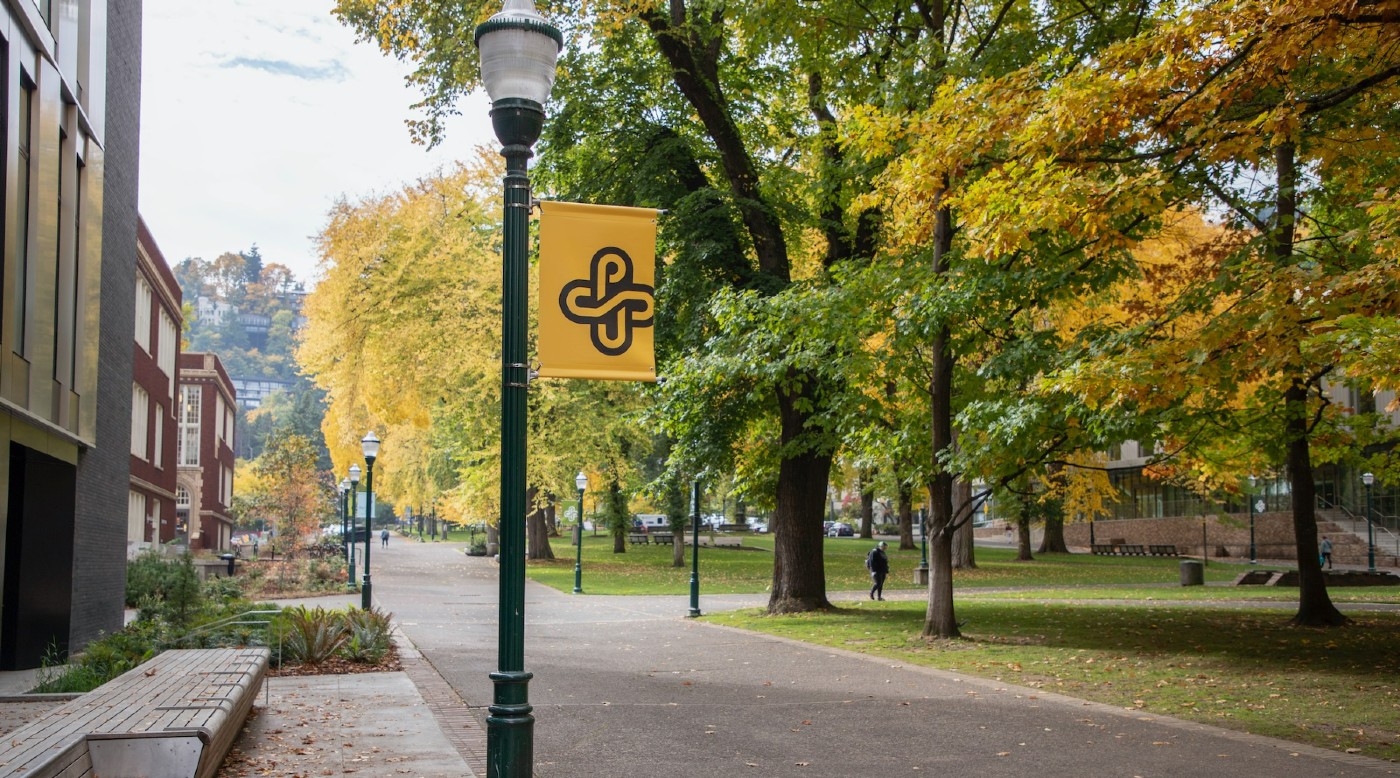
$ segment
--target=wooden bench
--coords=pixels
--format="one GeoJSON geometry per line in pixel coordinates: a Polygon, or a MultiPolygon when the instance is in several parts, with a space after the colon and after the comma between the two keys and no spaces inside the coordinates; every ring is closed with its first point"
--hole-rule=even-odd
{"type": "Polygon", "coordinates": [[[648,535],[644,533],[629,533],[628,539],[630,544],[649,544],[650,540],[648,535]]]}
{"type": "Polygon", "coordinates": [[[718,531],[723,532],[749,532],[749,527],[745,524],[722,524],[718,527],[718,531]]]}
{"type": "Polygon", "coordinates": [[[172,778],[213,778],[243,726],[267,672],[270,652],[265,648],[171,650],[164,653],[5,736],[9,744],[0,767],[0,778],[137,778],[154,775],[172,778]]]}
{"type": "MultiPolygon", "coordinates": [[[[742,547],[742,539],[735,537],[716,537],[712,539],[709,536],[703,535],[699,538],[701,547],[742,547]]],[[[693,538],[689,535],[685,535],[683,540],[684,544],[689,545],[693,544],[693,538]]]]}
{"type": "Polygon", "coordinates": [[[673,545],[673,541],[674,535],[671,533],[655,533],[650,536],[653,543],[660,545],[673,545]]]}
{"type": "Polygon", "coordinates": [[[1150,545],[1148,546],[1149,552],[1152,556],[1160,556],[1179,557],[1176,545],[1150,545]]]}
{"type": "Polygon", "coordinates": [[[1126,556],[1146,556],[1147,553],[1143,545],[1125,544],[1118,547],[1118,554],[1126,556]]]}
{"type": "Polygon", "coordinates": [[[1110,544],[1096,544],[1092,544],[1092,554],[1097,555],[1103,555],[1112,556],[1116,554],[1116,550],[1114,546],[1110,544]]]}

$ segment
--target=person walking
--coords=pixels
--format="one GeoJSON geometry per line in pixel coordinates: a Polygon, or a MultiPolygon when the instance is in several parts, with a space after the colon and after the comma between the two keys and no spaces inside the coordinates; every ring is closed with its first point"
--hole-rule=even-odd
{"type": "Polygon", "coordinates": [[[1332,561],[1333,545],[1327,536],[1322,536],[1321,546],[1320,544],[1321,561],[1328,569],[1332,569],[1333,565],[1332,561]]]}
{"type": "Polygon", "coordinates": [[[388,529],[384,528],[381,533],[381,547],[387,547],[389,539],[390,534],[388,529]]]}
{"type": "Polygon", "coordinates": [[[887,546],[886,542],[881,541],[869,553],[866,560],[866,565],[871,575],[873,584],[870,594],[870,599],[883,601],[883,586],[889,571],[889,565],[885,550],[887,546]]]}

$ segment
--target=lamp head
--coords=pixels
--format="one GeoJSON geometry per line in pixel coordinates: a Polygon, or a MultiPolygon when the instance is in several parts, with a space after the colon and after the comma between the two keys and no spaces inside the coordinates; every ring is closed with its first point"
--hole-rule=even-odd
{"type": "Polygon", "coordinates": [[[358,464],[352,464],[349,470],[349,480],[352,486],[356,485],[360,482],[361,469],[358,464]]]}
{"type": "Polygon", "coordinates": [[[1368,487],[1372,486],[1374,482],[1374,477],[1373,473],[1368,472],[1363,474],[1362,475],[1362,480],[1364,484],[1368,487]]]}
{"type": "Polygon", "coordinates": [[[583,471],[580,471],[576,477],[575,483],[579,491],[585,491],[588,483],[588,479],[586,475],[583,471]]]}
{"type": "Polygon", "coordinates": [[[342,479],[338,486],[340,492],[343,493],[350,489],[350,483],[348,478],[342,478],[342,479]]]}
{"type": "Polygon", "coordinates": [[[375,434],[371,429],[362,440],[362,452],[367,462],[372,464],[376,457],[381,443],[375,434]]]}
{"type": "Polygon", "coordinates": [[[476,28],[474,38],[479,52],[481,76],[492,102],[492,120],[499,140],[505,145],[532,146],[541,133],[544,117],[543,108],[555,80],[557,58],[563,47],[562,33],[536,11],[532,0],[505,0],[503,9],[476,28]]]}
{"type": "Polygon", "coordinates": [[[1248,478],[1251,488],[1255,488],[1257,485],[1257,479],[1255,475],[1251,474],[1248,478]]]}

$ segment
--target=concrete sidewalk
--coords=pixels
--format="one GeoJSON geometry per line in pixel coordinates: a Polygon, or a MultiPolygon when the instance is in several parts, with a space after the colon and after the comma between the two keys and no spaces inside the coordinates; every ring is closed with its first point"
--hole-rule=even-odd
{"type": "Polygon", "coordinates": [[[270,678],[271,706],[263,703],[265,691],[259,695],[258,704],[218,776],[222,778],[245,776],[283,776],[304,778],[355,774],[357,778],[458,778],[475,775],[437,725],[434,716],[405,672],[270,678]]]}
{"type": "MultiPolygon", "coordinates": [[[[735,775],[841,778],[937,773],[980,777],[1115,778],[1208,775],[1226,778],[1400,774],[1394,764],[1056,695],[1040,690],[902,664],[886,659],[684,620],[685,597],[577,597],[527,582],[526,669],[536,674],[529,691],[535,710],[535,771],[538,776],[668,776],[695,778],[735,775]]],[[[376,556],[376,602],[395,613],[406,634],[466,703],[478,709],[490,702],[496,643],[496,567],[443,547],[403,545],[376,556]]],[[[763,594],[701,598],[707,612],[763,602],[763,594]]]]}

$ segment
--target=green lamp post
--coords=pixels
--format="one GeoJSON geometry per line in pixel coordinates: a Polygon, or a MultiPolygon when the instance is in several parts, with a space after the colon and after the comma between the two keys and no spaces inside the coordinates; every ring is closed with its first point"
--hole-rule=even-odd
{"type": "Polygon", "coordinates": [[[1367,472],[1362,475],[1362,481],[1366,488],[1366,508],[1368,528],[1368,572],[1376,573],[1374,545],[1374,532],[1372,506],[1372,488],[1374,481],[1374,476],[1372,472],[1367,472]]]}
{"type": "Polygon", "coordinates": [[[583,521],[583,499],[587,484],[587,476],[581,470],[576,477],[575,481],[578,493],[578,511],[575,532],[576,556],[574,594],[582,594],[581,579],[581,557],[583,521]]]}
{"type": "Polygon", "coordinates": [[[693,517],[692,570],[690,580],[690,604],[688,616],[694,618],[702,615],[699,606],[699,595],[698,552],[700,545],[700,524],[701,520],[699,483],[697,479],[692,486],[693,517]]]}
{"type": "Polygon", "coordinates": [[[348,507],[348,494],[350,489],[350,485],[347,478],[343,478],[338,487],[340,502],[340,509],[342,520],[342,538],[343,554],[348,565],[349,559],[349,545],[350,541],[348,531],[349,518],[348,507]]]}
{"type": "Polygon", "coordinates": [[[1250,564],[1257,564],[1257,555],[1255,525],[1255,507],[1253,497],[1254,490],[1257,488],[1257,477],[1252,474],[1248,478],[1250,486],[1249,516],[1250,524],[1250,564]]]}
{"type": "Polygon", "coordinates": [[[366,474],[366,507],[364,569],[361,591],[361,606],[364,611],[372,608],[372,587],[370,566],[373,507],[373,488],[372,473],[380,443],[374,432],[370,431],[362,440],[362,452],[367,465],[366,474]]]}
{"type": "Polygon", "coordinates": [[[352,464],[349,470],[348,480],[350,484],[349,499],[349,505],[350,517],[349,521],[350,535],[347,543],[349,550],[347,590],[353,591],[355,587],[355,564],[354,536],[358,530],[357,499],[358,485],[362,471],[358,464],[352,464]]]}
{"type": "Polygon", "coordinates": [[[554,83],[558,55],[563,49],[562,33],[535,10],[533,0],[506,0],[502,10],[476,28],[474,38],[479,52],[481,77],[492,103],[491,120],[505,159],[503,226],[502,348],[500,574],[497,671],[489,675],[495,687],[487,721],[487,778],[530,778],[533,773],[533,714],[528,699],[528,684],[533,675],[524,670],[524,540],[528,366],[526,346],[528,322],[528,223],[531,201],[527,162],[544,126],[544,107],[554,83]]]}

